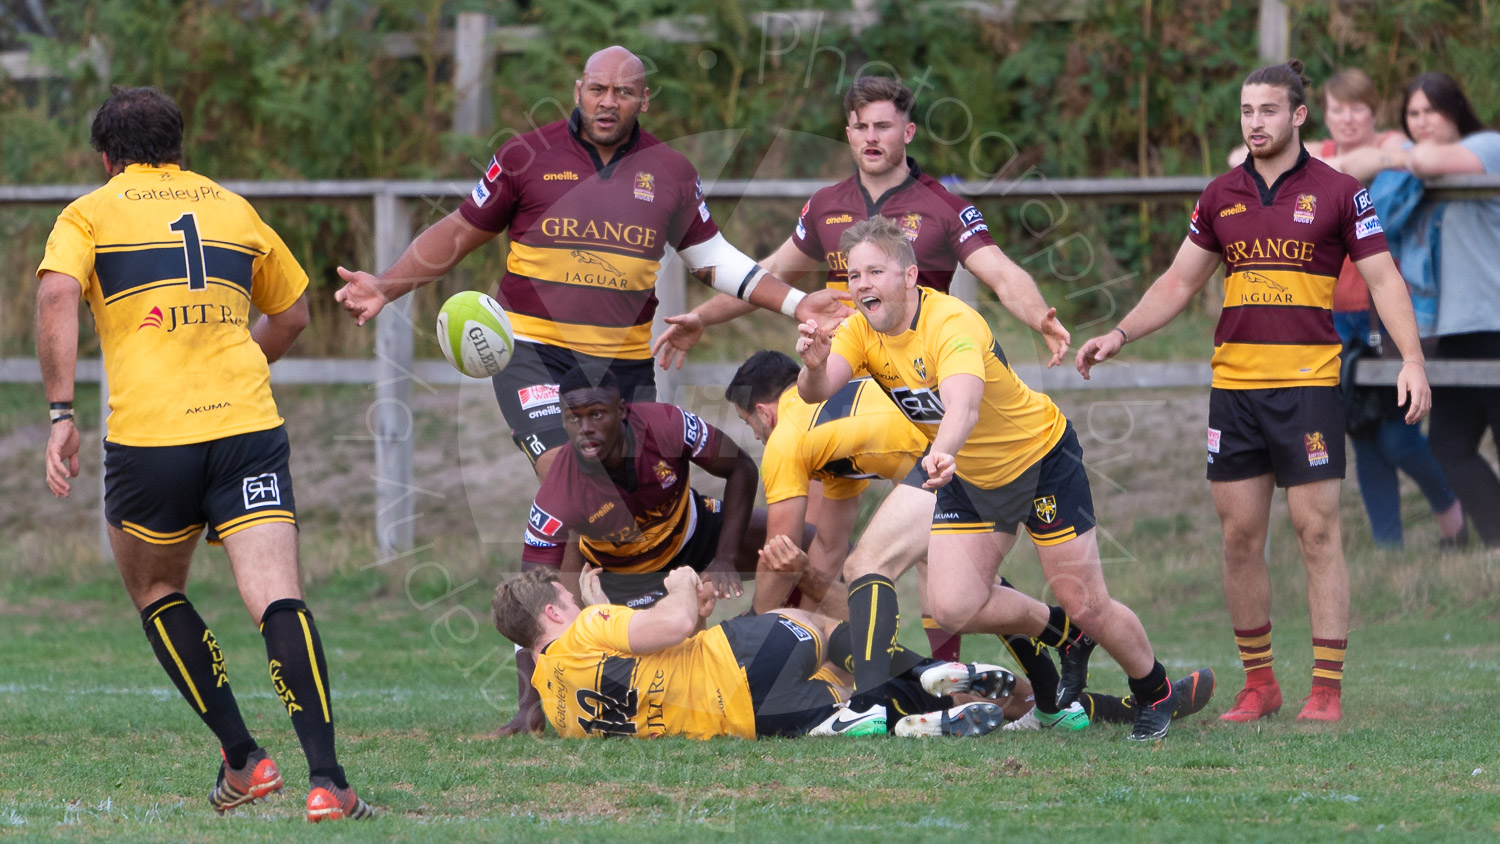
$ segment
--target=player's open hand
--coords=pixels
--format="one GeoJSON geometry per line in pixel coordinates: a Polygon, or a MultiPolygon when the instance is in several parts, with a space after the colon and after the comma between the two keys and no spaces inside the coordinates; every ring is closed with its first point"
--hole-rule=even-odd
{"type": "Polygon", "coordinates": [[[651,351],[661,369],[665,370],[682,368],[689,350],[701,340],[705,329],[702,319],[695,313],[689,312],[680,315],[665,317],[667,328],[652,342],[651,351]]]}
{"type": "Polygon", "coordinates": [[[1057,308],[1050,308],[1042,321],[1041,332],[1051,354],[1047,364],[1048,368],[1056,367],[1062,362],[1069,348],[1071,337],[1068,331],[1057,318],[1057,308]]]}
{"type": "Polygon", "coordinates": [[[1117,330],[1089,339],[1079,351],[1074,365],[1085,380],[1089,380],[1092,367],[1117,355],[1124,345],[1124,337],[1117,330]]]}
{"type": "Polygon", "coordinates": [[[1405,421],[1408,425],[1416,424],[1427,415],[1431,408],[1432,398],[1423,363],[1415,361],[1406,361],[1397,377],[1397,406],[1408,405],[1405,421]]]}
{"type": "Polygon", "coordinates": [[[579,580],[580,593],[583,599],[584,606],[590,606],[609,603],[603,591],[599,581],[600,567],[586,564],[580,573],[579,580]]]}
{"type": "Polygon", "coordinates": [[[786,535],[778,535],[770,538],[759,552],[759,562],[765,569],[773,572],[790,574],[806,572],[809,565],[809,556],[786,535]]]}
{"type": "Polygon", "coordinates": [[[826,364],[831,351],[830,332],[824,329],[814,320],[808,320],[798,324],[799,337],[796,343],[796,348],[805,366],[812,370],[822,369],[826,364]]]}
{"type": "Polygon", "coordinates": [[[52,424],[45,452],[45,472],[48,485],[55,497],[67,497],[70,492],[69,478],[76,478],[79,473],[78,453],[80,441],[78,432],[73,419],[52,424]]]}
{"type": "Polygon", "coordinates": [[[799,324],[811,320],[817,323],[826,333],[831,334],[844,319],[853,314],[852,299],[847,291],[824,288],[807,295],[798,303],[795,313],[799,324]]]}
{"type": "Polygon", "coordinates": [[[716,558],[703,572],[705,579],[713,584],[714,590],[717,597],[723,599],[742,596],[743,592],[741,576],[733,563],[722,558],[716,558]]]}
{"type": "Polygon", "coordinates": [[[955,459],[953,455],[937,451],[929,451],[922,459],[922,466],[928,477],[923,484],[923,489],[934,490],[946,485],[952,480],[955,470],[955,459]]]}
{"type": "Polygon", "coordinates": [[[363,271],[350,270],[340,266],[336,270],[346,284],[335,293],[335,299],[350,315],[360,327],[380,313],[387,301],[381,292],[376,277],[363,271]]]}

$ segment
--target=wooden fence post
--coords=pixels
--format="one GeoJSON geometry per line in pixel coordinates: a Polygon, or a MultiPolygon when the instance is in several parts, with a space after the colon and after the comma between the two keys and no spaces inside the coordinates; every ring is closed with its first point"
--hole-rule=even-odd
{"type": "MultiPolygon", "coordinates": [[[[656,282],[656,294],[659,301],[653,324],[652,336],[657,338],[666,327],[664,317],[680,314],[687,310],[686,301],[687,271],[684,264],[674,249],[668,248],[662,259],[656,282]]],[[[681,398],[678,393],[683,381],[681,372],[676,369],[657,371],[658,401],[675,404],[681,398]]]]}
{"type": "Polygon", "coordinates": [[[489,15],[475,12],[458,13],[454,41],[454,107],[452,129],[455,134],[465,136],[478,136],[485,132],[490,121],[489,82],[493,75],[493,50],[490,43],[493,21],[489,15]]]}
{"type": "MultiPolygon", "coordinates": [[[[407,295],[388,304],[376,318],[376,398],[367,420],[373,417],[375,452],[376,545],[382,557],[412,548],[414,503],[412,481],[414,414],[410,405],[413,350],[412,295],[407,295]]],[[[395,263],[412,238],[412,216],[403,200],[388,190],[374,195],[375,263],[382,270],[395,263]]]]}
{"type": "Polygon", "coordinates": [[[1259,17],[1259,35],[1258,54],[1261,60],[1266,63],[1285,62],[1289,57],[1289,12],[1285,0],[1260,0],[1259,17]]]}

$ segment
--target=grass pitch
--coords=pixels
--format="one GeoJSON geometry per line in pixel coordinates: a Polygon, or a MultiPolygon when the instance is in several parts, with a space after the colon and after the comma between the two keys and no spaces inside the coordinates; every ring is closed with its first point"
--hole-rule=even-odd
{"type": "MultiPolygon", "coordinates": [[[[372,822],[310,828],[302,819],[306,769],[289,724],[269,688],[261,642],[232,589],[222,555],[206,550],[195,571],[192,595],[223,646],[232,680],[251,731],[274,753],[289,785],[282,797],[217,818],[205,802],[218,764],[214,743],[153,660],[134,613],[108,569],[7,579],[0,611],[0,835],[40,839],[302,840],[317,837],[435,840],[871,840],[1015,839],[1024,840],[1304,840],[1342,835],[1475,841],[1500,834],[1500,772],[1495,714],[1500,699],[1500,625],[1489,607],[1428,597],[1429,609],[1360,624],[1351,637],[1344,724],[1300,725],[1292,719],[1309,683],[1310,647],[1300,608],[1281,600],[1275,652],[1288,702],[1281,716],[1256,726],[1219,725],[1215,720],[1239,685],[1233,643],[1216,602],[1216,571],[1203,565],[1173,574],[1173,613],[1141,612],[1173,676],[1207,663],[1221,676],[1219,695],[1204,714],[1176,724],[1166,742],[1145,748],[1122,742],[1126,728],[1103,725],[1082,734],[1000,733],[974,740],[845,739],[567,742],[554,738],[490,741],[481,737],[510,714],[515,685],[509,647],[486,625],[487,584],[445,583],[434,568],[410,568],[400,591],[370,585],[351,575],[323,577],[308,594],[328,649],[342,759],[360,794],[383,812],[372,822]]],[[[1092,673],[1095,688],[1123,688],[1123,677],[1101,651],[1092,673]]],[[[998,643],[972,636],[966,658],[998,658],[998,643]]],[[[1135,592],[1143,586],[1125,577],[1117,592],[1135,592]]],[[[1479,575],[1491,563],[1466,557],[1479,575]]]]}

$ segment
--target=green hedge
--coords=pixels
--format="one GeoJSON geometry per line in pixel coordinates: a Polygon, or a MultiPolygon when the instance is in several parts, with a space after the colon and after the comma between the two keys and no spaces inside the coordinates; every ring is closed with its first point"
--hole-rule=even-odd
{"type": "MultiPolygon", "coordinates": [[[[509,3],[379,0],[310,4],[288,0],[59,0],[47,6],[59,39],[29,42],[65,78],[7,86],[0,98],[0,179],[10,183],[97,182],[103,175],[87,141],[88,118],[107,88],[88,64],[68,61],[92,36],[104,40],[112,54],[109,82],[160,85],[179,100],[188,128],[189,166],[220,179],[470,178],[505,132],[554,119],[571,108],[571,83],[587,54],[608,43],[623,43],[648,59],[653,99],[645,124],[663,138],[691,138],[687,147],[708,157],[727,157],[723,176],[837,176],[847,172],[837,98],[860,67],[898,73],[919,90],[915,153],[929,172],[965,178],[1215,173],[1238,138],[1238,83],[1256,63],[1256,4],[1224,0],[1159,0],[1146,2],[1092,2],[1083,21],[990,24],[944,0],[880,3],[881,23],[855,36],[830,22],[772,37],[759,24],[787,7],[848,11],[847,1],[555,0],[523,13],[509,3]],[[489,10],[504,24],[539,23],[553,36],[531,43],[523,55],[500,56],[492,92],[497,135],[479,140],[451,136],[451,57],[392,59],[380,55],[381,37],[395,31],[427,38],[468,9],[489,10]],[[708,34],[701,44],[661,43],[642,33],[641,23],[667,18],[686,24],[688,14],[707,19],[708,34]]],[[[1462,78],[1483,119],[1500,115],[1500,60],[1493,3],[1445,0],[1292,1],[1292,47],[1316,82],[1342,66],[1362,66],[1393,101],[1407,78],[1425,69],[1445,69],[1462,78]]],[[[1117,295],[1128,302],[1174,252],[1183,234],[1183,203],[1129,206],[1051,205],[989,210],[997,240],[1028,266],[1073,322],[1098,316],[1105,303],[1081,289],[1118,278],[1117,295]]],[[[369,211],[358,203],[274,203],[265,212],[313,274],[320,325],[335,315],[326,301],[338,263],[369,265],[369,211]]],[[[53,212],[0,212],[7,286],[33,270],[53,212]]],[[[733,237],[756,249],[775,247],[797,209],[764,202],[715,208],[733,237]]],[[[298,353],[361,353],[368,338],[331,328],[299,346],[298,353]]],[[[501,247],[464,266],[444,289],[488,285],[501,269],[501,247]]],[[[29,309],[9,308],[2,317],[5,355],[30,349],[29,309]]],[[[5,301],[26,301],[30,287],[7,288],[5,301]]],[[[419,223],[444,211],[423,206],[419,223]]]]}

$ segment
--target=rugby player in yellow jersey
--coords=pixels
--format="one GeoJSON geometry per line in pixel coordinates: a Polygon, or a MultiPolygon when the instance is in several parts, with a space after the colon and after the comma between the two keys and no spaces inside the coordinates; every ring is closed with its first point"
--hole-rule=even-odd
{"type": "MultiPolygon", "coordinates": [[[[859,496],[873,479],[908,480],[929,443],[872,379],[852,380],[825,402],[809,405],[795,390],[800,367],[787,355],[765,349],[752,356],[734,375],[725,395],[765,447],[761,463],[767,506],[765,537],[788,536],[795,547],[802,545],[804,520],[818,527],[807,552],[784,556],[767,546],[759,556],[754,603],[756,612],[770,612],[783,605],[796,587],[807,600],[830,594],[834,602],[822,604],[822,613],[847,618],[847,592],[840,582],[859,510],[859,496]],[[820,506],[812,513],[810,489],[814,482],[821,482],[820,506]]],[[[1038,693],[1041,724],[1081,730],[1088,723],[1076,710],[1061,716],[1055,704],[1058,675],[1056,665],[1037,642],[1022,634],[1002,638],[1038,693]]],[[[916,564],[923,607],[923,625],[935,659],[960,662],[960,637],[947,635],[931,619],[927,600],[926,542],[907,542],[888,549],[862,541],[855,551],[863,559],[889,554],[911,556],[893,560],[888,566],[900,572],[916,564]]],[[[919,488],[922,478],[915,478],[898,497],[911,507],[903,512],[909,523],[930,524],[936,496],[919,488]]],[[[1015,704],[1021,707],[1032,692],[1028,687],[1015,704]]],[[[1030,705],[1007,713],[1013,718],[1022,716],[1030,705]]]]}
{"type": "MultiPolygon", "coordinates": [[[[911,246],[894,223],[878,217],[857,224],[845,232],[839,243],[849,257],[850,292],[859,311],[831,335],[814,323],[799,325],[798,349],[804,364],[797,386],[805,401],[825,401],[858,374],[869,373],[932,443],[919,468],[938,497],[928,540],[929,598],[937,622],[949,631],[1026,634],[1056,647],[1066,640],[1067,616],[1115,658],[1127,674],[1138,707],[1130,740],[1147,741],[1165,737],[1175,703],[1170,683],[1135,613],[1108,596],[1095,539],[1093,506],[1079,444],[1066,418],[1048,398],[1029,389],[1011,370],[983,318],[953,297],[919,287],[911,246]],[[1062,606],[1060,611],[994,582],[999,563],[1014,544],[1022,520],[1036,545],[1043,571],[1062,606]]],[[[891,571],[863,569],[859,554],[849,559],[851,628],[854,638],[856,688],[863,688],[888,672],[884,650],[897,639],[899,615],[891,571]]],[[[911,526],[889,498],[872,522],[878,541],[900,542],[911,526]]],[[[1081,692],[1082,678],[1064,676],[1057,694],[1069,704],[1081,692]]]]}
{"type": "Polygon", "coordinates": [[[715,609],[715,589],[690,568],[681,566],[665,574],[663,598],[644,610],[605,603],[596,568],[585,570],[578,581],[587,609],[551,570],[527,571],[499,585],[491,601],[495,627],[514,643],[534,649],[539,660],[529,679],[543,698],[545,715],[562,737],[719,737],[885,735],[888,708],[916,713],[893,726],[897,735],[979,736],[992,731],[1004,721],[999,705],[980,699],[955,707],[950,696],[958,692],[995,700],[1008,695],[1016,678],[997,666],[961,665],[923,658],[896,646],[892,654],[897,676],[880,688],[850,701],[847,688],[826,663],[841,663],[850,657],[849,626],[797,610],[734,618],[701,632],[699,626],[715,609]]]}
{"type": "Polygon", "coordinates": [[[307,277],[283,242],[246,201],[204,176],[182,169],[183,121],[175,103],[154,88],[116,88],[93,119],[91,141],[111,179],[68,206],[57,219],[38,270],[38,353],[53,420],[45,455],[47,483],[56,496],[66,497],[77,474],[79,438],[72,414],[81,297],[87,301],[101,340],[111,400],[104,451],[105,511],[111,550],[156,656],[188,703],[220,741],[222,762],[209,801],[219,813],[264,797],[284,786],[277,766],[249,733],[229,684],[219,644],[185,595],[190,562],[201,531],[226,550],[243,601],[265,640],[273,689],[291,718],[311,773],[306,819],[364,818],[374,814],[349,785],[336,756],[329,676],[317,628],[303,599],[288,441],[271,392],[268,363],[284,354],[308,322],[307,277]],[[262,314],[252,325],[252,306],[262,314]]]}

